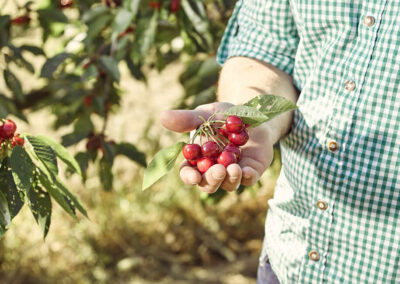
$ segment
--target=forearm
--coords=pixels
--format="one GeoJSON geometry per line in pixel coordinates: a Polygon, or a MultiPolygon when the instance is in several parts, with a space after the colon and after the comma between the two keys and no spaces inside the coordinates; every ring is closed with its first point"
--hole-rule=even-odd
{"type": "MultiPolygon", "coordinates": [[[[228,102],[239,105],[260,94],[272,94],[284,97],[296,103],[299,91],[294,86],[292,77],[280,70],[266,63],[253,59],[245,57],[232,57],[226,61],[222,69],[220,76],[217,96],[219,101],[224,102],[228,102]]],[[[262,126],[268,128],[273,143],[277,142],[289,132],[292,123],[293,115],[291,111],[278,116],[262,126]]]]}

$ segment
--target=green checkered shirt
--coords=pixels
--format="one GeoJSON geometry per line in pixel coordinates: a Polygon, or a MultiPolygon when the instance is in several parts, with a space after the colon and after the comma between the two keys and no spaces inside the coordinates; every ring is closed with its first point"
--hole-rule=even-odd
{"type": "Polygon", "coordinates": [[[281,141],[282,168],[273,199],[269,201],[264,243],[261,258],[262,263],[268,258],[281,283],[400,283],[400,50],[400,0],[243,0],[238,1],[221,43],[217,58],[220,64],[231,56],[244,56],[264,61],[274,65],[293,76],[296,87],[301,91],[290,134],[281,141]]]}

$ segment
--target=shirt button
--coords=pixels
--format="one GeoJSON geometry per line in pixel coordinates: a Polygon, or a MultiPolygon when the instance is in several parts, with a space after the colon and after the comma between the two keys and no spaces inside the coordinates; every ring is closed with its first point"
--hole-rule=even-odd
{"type": "Polygon", "coordinates": [[[309,258],[314,261],[318,261],[320,258],[320,256],[318,252],[313,250],[309,252],[309,258]]]}
{"type": "Polygon", "coordinates": [[[370,16],[366,16],[363,21],[364,25],[368,27],[372,27],[375,23],[375,21],[374,17],[370,16]]]}
{"type": "Polygon", "coordinates": [[[334,152],[338,151],[339,147],[339,144],[334,140],[332,140],[328,142],[328,150],[332,152],[334,152]]]}
{"type": "Polygon", "coordinates": [[[326,202],[321,200],[318,200],[316,204],[319,209],[322,210],[326,210],[328,206],[326,202]]]}
{"type": "Polygon", "coordinates": [[[356,87],[355,82],[351,80],[347,80],[344,85],[345,90],[349,91],[353,91],[356,87]]]}

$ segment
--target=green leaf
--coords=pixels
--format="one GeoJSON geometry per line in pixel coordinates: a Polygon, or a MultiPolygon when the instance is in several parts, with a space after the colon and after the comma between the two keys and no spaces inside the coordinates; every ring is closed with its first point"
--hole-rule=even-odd
{"type": "Polygon", "coordinates": [[[13,218],[18,214],[24,203],[23,200],[23,196],[18,190],[16,185],[15,184],[12,174],[12,172],[8,169],[7,162],[6,162],[0,170],[0,191],[2,191],[6,198],[8,202],[9,211],[10,211],[11,218],[13,218]]]}
{"type": "Polygon", "coordinates": [[[28,192],[27,197],[29,206],[34,217],[36,221],[42,229],[43,237],[44,239],[48,232],[50,226],[51,220],[52,206],[49,193],[45,191],[41,188],[39,184],[35,183],[32,188],[28,192]]]}
{"type": "Polygon", "coordinates": [[[90,155],[88,152],[80,152],[75,155],[75,158],[79,165],[82,173],[82,176],[85,180],[86,178],[86,171],[89,165],[90,155]]]}
{"type": "Polygon", "coordinates": [[[63,136],[62,139],[62,144],[66,147],[70,146],[78,142],[87,137],[92,132],[94,127],[92,122],[90,118],[90,113],[87,113],[86,115],[80,116],[74,125],[74,131],[71,133],[63,136]]]}
{"type": "Polygon", "coordinates": [[[104,28],[108,27],[110,22],[112,19],[112,15],[108,14],[105,15],[97,18],[95,18],[88,26],[87,37],[89,40],[89,41],[96,37],[104,28]]]}
{"type": "Polygon", "coordinates": [[[269,120],[270,119],[261,112],[255,108],[254,107],[246,106],[234,106],[225,111],[225,116],[231,115],[235,115],[241,117],[244,123],[250,124],[251,126],[255,127],[269,120]]]}
{"type": "Polygon", "coordinates": [[[125,156],[131,160],[145,167],[146,167],[146,157],[144,153],[139,151],[133,144],[127,143],[121,143],[116,145],[116,154],[119,155],[123,155],[125,156]]]}
{"type": "Polygon", "coordinates": [[[11,91],[13,95],[14,98],[19,102],[24,102],[25,100],[25,96],[24,96],[21,84],[17,77],[10,71],[8,70],[4,70],[3,73],[4,79],[7,86],[11,91]]]}
{"type": "Polygon", "coordinates": [[[130,56],[129,55],[125,57],[125,60],[128,68],[131,74],[134,78],[138,80],[143,80],[146,84],[146,78],[144,73],[142,72],[140,64],[135,64],[132,60],[130,56]]]}
{"type": "Polygon", "coordinates": [[[9,42],[10,24],[10,16],[8,15],[1,15],[0,18],[0,47],[1,47],[8,44],[9,42]]]}
{"type": "Polygon", "coordinates": [[[142,190],[145,190],[157,181],[171,170],[174,166],[175,162],[177,158],[181,152],[183,147],[187,143],[183,142],[179,142],[169,147],[161,150],[155,155],[155,156],[146,169],[144,173],[143,183],[142,190]]]}
{"type": "Polygon", "coordinates": [[[118,64],[112,57],[103,55],[99,58],[98,63],[101,69],[102,69],[115,81],[119,82],[120,78],[120,73],[118,68],[118,64]]]}
{"type": "Polygon", "coordinates": [[[58,66],[71,56],[71,54],[67,53],[60,53],[51,58],[49,58],[43,66],[41,70],[41,72],[40,77],[49,78],[51,78],[52,77],[54,72],[57,70],[58,66]]]}
{"type": "Polygon", "coordinates": [[[111,40],[116,40],[121,33],[127,29],[133,19],[133,14],[129,11],[122,9],[117,13],[117,14],[114,19],[114,21],[111,28],[112,30],[112,35],[111,40]]]}
{"type": "Polygon", "coordinates": [[[29,191],[32,183],[33,173],[34,166],[31,159],[25,149],[19,146],[15,146],[12,152],[11,156],[9,160],[9,166],[12,172],[13,178],[17,187],[25,193],[29,191]]]}
{"type": "Polygon", "coordinates": [[[85,217],[88,217],[87,212],[83,205],[82,204],[75,195],[70,192],[67,187],[61,180],[58,176],[57,178],[56,176],[55,185],[70,201],[73,207],[77,208],[85,217]]]}
{"type": "Polygon", "coordinates": [[[96,6],[87,11],[82,17],[82,21],[86,23],[88,23],[94,19],[105,14],[109,12],[109,9],[103,5],[100,5],[96,6]]]}
{"type": "Polygon", "coordinates": [[[196,6],[192,7],[190,1],[186,0],[182,0],[181,3],[182,8],[187,16],[187,17],[191,22],[195,30],[206,40],[207,48],[211,48],[213,41],[207,17],[206,16],[204,8],[204,4],[200,1],[192,2],[192,4],[196,6]]]}
{"type": "Polygon", "coordinates": [[[80,175],[82,175],[82,173],[80,167],[78,163],[74,158],[68,151],[65,147],[48,137],[41,135],[38,136],[34,136],[39,140],[43,142],[42,143],[49,145],[54,151],[57,156],[58,157],[74,171],[80,175]]]}
{"type": "Polygon", "coordinates": [[[154,42],[157,30],[158,20],[159,15],[158,11],[155,11],[150,19],[144,18],[140,20],[137,28],[136,33],[134,45],[132,52],[133,58],[135,63],[142,61],[144,57],[148,55],[148,53],[152,46],[154,42]]]}
{"type": "Polygon", "coordinates": [[[40,139],[34,136],[28,135],[24,137],[29,141],[29,142],[32,146],[35,154],[38,159],[54,177],[58,175],[58,168],[56,155],[53,149],[48,145],[40,139]]]}
{"type": "Polygon", "coordinates": [[[68,19],[63,13],[60,9],[41,9],[36,11],[38,14],[40,19],[51,22],[53,22],[68,23],[68,19]]]}
{"type": "Polygon", "coordinates": [[[11,220],[11,216],[9,211],[8,204],[7,200],[3,193],[0,190],[0,225],[6,227],[9,225],[11,220]]]}
{"type": "Polygon", "coordinates": [[[112,164],[111,164],[104,158],[102,158],[99,163],[99,172],[100,180],[103,186],[104,190],[108,191],[112,190],[113,183],[112,164]]]}
{"type": "Polygon", "coordinates": [[[291,110],[297,109],[296,104],[289,100],[285,98],[280,96],[270,95],[262,95],[256,97],[245,103],[245,105],[256,108],[266,116],[270,119],[274,118],[278,115],[291,110]]]}
{"type": "Polygon", "coordinates": [[[20,48],[18,48],[11,44],[9,44],[8,47],[13,51],[13,55],[11,58],[12,61],[19,66],[19,67],[24,68],[28,71],[33,74],[35,70],[32,64],[23,57],[22,53],[20,48]]]}
{"type": "Polygon", "coordinates": [[[7,230],[6,228],[0,225],[0,239],[3,237],[7,230]]]}
{"type": "Polygon", "coordinates": [[[75,219],[76,219],[75,208],[72,203],[66,195],[51,181],[44,175],[41,172],[38,176],[40,183],[54,199],[63,209],[75,219]]]}
{"type": "Polygon", "coordinates": [[[45,55],[44,51],[40,48],[36,46],[30,45],[23,45],[19,47],[22,51],[27,51],[35,55],[45,55]]]}
{"type": "Polygon", "coordinates": [[[108,143],[103,140],[101,142],[102,149],[103,148],[104,153],[104,157],[110,164],[114,164],[113,163],[116,153],[116,148],[114,144],[108,143]]]}
{"type": "Polygon", "coordinates": [[[1,30],[8,26],[10,22],[10,16],[8,15],[1,15],[0,18],[0,30],[1,30]]]}
{"type": "Polygon", "coordinates": [[[129,5],[128,7],[132,13],[133,17],[133,21],[135,19],[138,13],[141,1],[142,0],[130,0],[128,1],[124,1],[124,5],[126,3],[130,3],[127,5],[129,5]]]}

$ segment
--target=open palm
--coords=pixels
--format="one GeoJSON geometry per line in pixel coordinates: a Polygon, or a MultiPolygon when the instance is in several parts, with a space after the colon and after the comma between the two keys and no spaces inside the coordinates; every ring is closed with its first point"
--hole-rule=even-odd
{"type": "MultiPolygon", "coordinates": [[[[192,167],[185,161],[181,164],[180,176],[184,183],[191,185],[198,185],[200,190],[209,193],[213,193],[220,187],[228,191],[235,191],[241,183],[246,186],[250,186],[257,182],[258,180],[271,163],[273,156],[273,145],[270,138],[267,125],[261,125],[257,127],[249,129],[249,140],[245,146],[241,147],[242,151],[242,157],[238,164],[231,164],[226,168],[219,164],[214,165],[206,172],[202,174],[192,167]]],[[[222,113],[233,105],[229,103],[213,103],[200,106],[194,110],[172,110],[161,113],[161,121],[163,126],[170,130],[177,132],[188,132],[194,130],[203,122],[200,117],[207,119],[215,113],[222,113]]]]}

